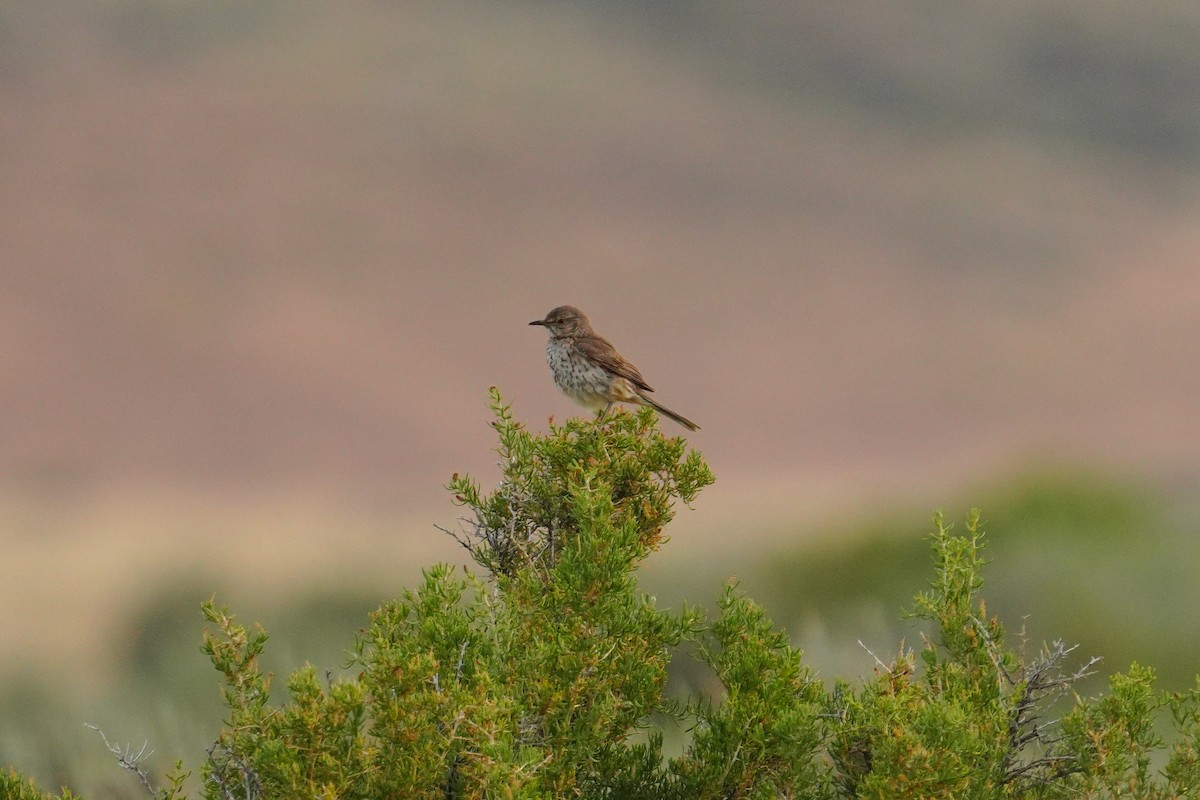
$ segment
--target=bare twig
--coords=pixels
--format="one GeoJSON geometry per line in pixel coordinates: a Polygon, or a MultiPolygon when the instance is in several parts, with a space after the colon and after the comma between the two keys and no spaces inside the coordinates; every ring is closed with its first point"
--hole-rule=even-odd
{"type": "Polygon", "coordinates": [[[890,672],[891,668],[886,664],[868,647],[860,640],[858,640],[858,644],[873,658],[879,668],[886,672],[890,672]]]}
{"type": "Polygon", "coordinates": [[[1043,716],[1056,700],[1068,693],[1077,682],[1091,675],[1101,659],[1095,656],[1069,674],[1063,670],[1063,662],[1078,646],[1066,647],[1060,639],[1045,647],[1039,659],[1024,667],[1018,676],[1005,673],[1010,685],[1021,687],[1009,725],[1009,750],[1005,764],[1004,783],[1018,782],[1024,785],[1039,785],[1075,770],[1075,755],[1059,751],[1062,736],[1048,734],[1058,731],[1058,719],[1043,720],[1043,716]],[[1044,748],[1041,755],[1023,761],[1025,749],[1034,742],[1044,748]]]}
{"type": "Polygon", "coordinates": [[[150,781],[147,770],[143,768],[143,764],[155,751],[150,749],[147,753],[148,742],[144,742],[140,749],[135,754],[131,745],[127,745],[123,748],[110,742],[103,731],[98,726],[85,722],[83,726],[97,732],[101,738],[105,746],[116,758],[118,763],[122,768],[134,773],[151,796],[157,796],[158,793],[150,781]]]}
{"type": "Polygon", "coordinates": [[[223,800],[259,800],[262,796],[262,787],[256,772],[244,761],[234,758],[233,754],[217,741],[207,751],[211,769],[207,778],[220,792],[223,800]],[[241,796],[235,794],[235,789],[241,789],[241,796]],[[232,774],[235,770],[237,774],[232,774]]]}
{"type": "Polygon", "coordinates": [[[465,654],[468,643],[465,638],[460,647],[460,651],[458,656],[455,673],[456,680],[461,681],[462,675],[462,670],[465,654]]]}

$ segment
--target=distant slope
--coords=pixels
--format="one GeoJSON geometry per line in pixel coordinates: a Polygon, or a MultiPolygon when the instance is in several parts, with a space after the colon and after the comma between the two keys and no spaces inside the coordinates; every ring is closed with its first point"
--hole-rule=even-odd
{"type": "Polygon", "coordinates": [[[1197,467],[1197,371],[1177,368],[1200,359],[1194,324],[1195,176],[1176,167],[1195,104],[1176,101],[1199,86],[1186,36],[1197,20],[1163,4],[995,4],[966,16],[917,4],[839,4],[838,12],[794,4],[655,4],[655,13],[564,3],[129,3],[64,6],[8,3],[1,14],[0,237],[0,481],[15,489],[164,483],[271,491],[300,485],[337,493],[430,498],[453,469],[488,469],[483,392],[497,383],[529,419],[576,413],[546,379],[540,335],[523,324],[563,301],[577,303],[647,374],[664,399],[702,422],[704,451],[727,477],[975,469],[996,459],[1043,449],[1168,471],[1197,467]]]}

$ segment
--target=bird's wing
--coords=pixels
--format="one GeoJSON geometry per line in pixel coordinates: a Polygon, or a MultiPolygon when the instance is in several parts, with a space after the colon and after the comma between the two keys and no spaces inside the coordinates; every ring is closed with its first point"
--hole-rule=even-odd
{"type": "Polygon", "coordinates": [[[581,351],[595,362],[614,374],[629,380],[636,387],[644,391],[654,391],[646,382],[636,367],[624,358],[609,341],[599,336],[590,336],[577,339],[577,344],[581,351]]]}

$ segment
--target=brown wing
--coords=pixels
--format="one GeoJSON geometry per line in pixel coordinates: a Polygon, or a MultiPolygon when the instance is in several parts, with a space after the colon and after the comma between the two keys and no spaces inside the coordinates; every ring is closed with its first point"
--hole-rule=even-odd
{"type": "Polygon", "coordinates": [[[629,380],[636,387],[644,391],[654,391],[647,383],[635,366],[622,357],[612,344],[602,337],[593,335],[579,338],[576,342],[580,350],[595,362],[614,374],[629,380]]]}

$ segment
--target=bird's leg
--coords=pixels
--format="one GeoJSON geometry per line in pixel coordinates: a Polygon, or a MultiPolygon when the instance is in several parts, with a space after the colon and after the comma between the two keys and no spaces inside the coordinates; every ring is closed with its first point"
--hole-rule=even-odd
{"type": "MultiPolygon", "coordinates": [[[[600,422],[605,419],[614,402],[610,400],[603,409],[600,410],[598,414],[597,421],[600,422]]],[[[606,460],[609,459],[606,446],[602,437],[601,439],[601,449],[606,460]]]]}

